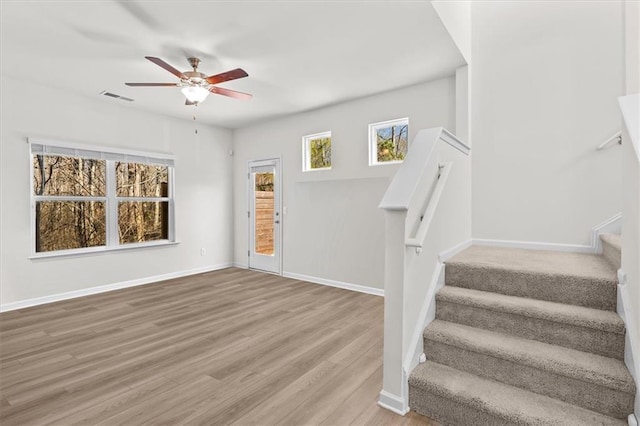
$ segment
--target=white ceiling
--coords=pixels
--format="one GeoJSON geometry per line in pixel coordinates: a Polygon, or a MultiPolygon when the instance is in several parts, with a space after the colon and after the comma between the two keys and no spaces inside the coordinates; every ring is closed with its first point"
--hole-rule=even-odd
{"type": "Polygon", "coordinates": [[[254,94],[252,101],[242,101],[213,94],[196,109],[198,121],[230,128],[241,127],[278,116],[309,110],[450,75],[464,62],[429,1],[135,1],[115,0],[17,1],[1,0],[1,73],[6,76],[34,82],[124,105],[123,101],[98,95],[104,90],[136,99],[126,106],[189,119],[195,108],[184,106],[184,96],[174,87],[138,88],[125,86],[124,82],[178,82],[175,76],[146,60],[143,56],[157,56],[182,71],[190,70],[186,57],[195,55],[203,59],[199,70],[209,76],[241,66],[250,77],[221,84],[226,88],[254,94]]]}

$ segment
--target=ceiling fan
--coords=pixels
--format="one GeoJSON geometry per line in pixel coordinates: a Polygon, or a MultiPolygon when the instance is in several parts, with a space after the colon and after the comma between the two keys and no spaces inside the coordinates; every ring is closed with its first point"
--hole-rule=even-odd
{"type": "Polygon", "coordinates": [[[128,86],[137,87],[179,87],[186,98],[185,105],[197,105],[205,100],[209,93],[213,93],[238,99],[250,99],[253,95],[215,86],[216,84],[249,76],[246,72],[240,68],[211,76],[207,76],[196,69],[201,62],[199,58],[191,57],[188,60],[194,71],[189,71],[181,72],[158,57],[146,56],[145,58],[177,76],[181,80],[177,83],[124,83],[128,86]]]}

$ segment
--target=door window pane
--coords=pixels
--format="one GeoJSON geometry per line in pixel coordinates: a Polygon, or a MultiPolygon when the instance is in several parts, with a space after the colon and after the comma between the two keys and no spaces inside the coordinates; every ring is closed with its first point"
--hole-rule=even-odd
{"type": "Polygon", "coordinates": [[[255,252],[259,254],[268,255],[274,255],[275,250],[274,241],[274,173],[270,172],[264,173],[255,173],[255,252]]]}
{"type": "Polygon", "coordinates": [[[99,246],[106,245],[105,210],[105,203],[98,201],[41,201],[36,203],[36,252],[42,252],[99,246]]]}

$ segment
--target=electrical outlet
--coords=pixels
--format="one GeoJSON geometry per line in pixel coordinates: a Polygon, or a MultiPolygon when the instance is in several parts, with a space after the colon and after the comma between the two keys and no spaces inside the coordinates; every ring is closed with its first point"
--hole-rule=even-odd
{"type": "Polygon", "coordinates": [[[206,254],[206,250],[205,248],[201,248],[200,253],[201,256],[205,256],[206,254]]]}

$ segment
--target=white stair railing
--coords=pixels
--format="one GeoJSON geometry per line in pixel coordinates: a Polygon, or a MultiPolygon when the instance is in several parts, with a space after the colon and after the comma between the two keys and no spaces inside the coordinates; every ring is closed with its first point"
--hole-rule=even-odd
{"type": "Polygon", "coordinates": [[[422,216],[421,216],[417,231],[414,236],[406,239],[405,245],[409,247],[415,247],[417,254],[421,252],[430,225],[432,221],[441,196],[450,172],[452,164],[450,161],[439,165],[439,169],[434,191],[428,199],[427,208],[422,216]]]}
{"type": "Polygon", "coordinates": [[[602,150],[612,144],[617,142],[618,144],[622,144],[622,131],[619,131],[607,139],[597,146],[596,150],[602,150]]]}
{"type": "Polygon", "coordinates": [[[417,349],[424,324],[429,301],[433,299],[442,269],[438,254],[471,238],[470,148],[446,129],[439,127],[420,131],[411,144],[406,158],[391,182],[379,206],[385,213],[385,279],[383,388],[378,402],[381,406],[403,415],[408,411],[408,375],[418,361],[418,356],[422,351],[417,349]]]}

